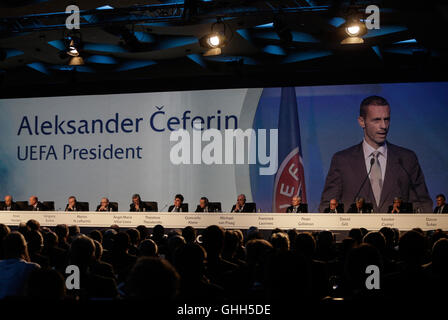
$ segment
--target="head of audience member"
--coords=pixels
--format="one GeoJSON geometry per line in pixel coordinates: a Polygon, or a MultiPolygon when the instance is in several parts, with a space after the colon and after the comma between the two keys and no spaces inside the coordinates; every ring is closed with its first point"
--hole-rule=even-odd
{"type": "Polygon", "coordinates": [[[99,241],[91,239],[94,241],[95,247],[95,257],[96,261],[100,261],[102,257],[103,253],[103,247],[101,243],[99,241]]]}
{"type": "Polygon", "coordinates": [[[141,198],[139,194],[133,194],[132,197],[132,203],[135,205],[141,206],[140,205],[142,202],[141,198]]]}
{"type": "Polygon", "coordinates": [[[135,228],[139,231],[140,235],[140,239],[143,240],[149,237],[149,232],[148,228],[144,225],[140,225],[135,228]]]}
{"type": "Polygon", "coordinates": [[[95,260],[95,245],[94,241],[90,238],[84,235],[80,235],[74,239],[71,244],[69,256],[70,264],[77,265],[84,272],[95,260]]]}
{"type": "Polygon", "coordinates": [[[407,266],[411,268],[415,268],[420,267],[424,260],[426,252],[426,241],[424,236],[420,233],[416,231],[412,230],[402,235],[399,241],[399,255],[401,259],[407,266]]]}
{"type": "Polygon", "coordinates": [[[400,197],[395,197],[393,201],[393,209],[398,210],[400,210],[400,208],[402,204],[403,201],[402,200],[400,197]]]}
{"type": "Polygon", "coordinates": [[[291,205],[295,207],[300,205],[301,203],[301,197],[299,196],[293,196],[291,202],[293,204],[291,205]]]}
{"type": "Polygon", "coordinates": [[[50,232],[46,232],[43,234],[44,242],[44,246],[48,251],[48,249],[57,247],[59,242],[58,237],[56,233],[52,231],[48,231],[50,232]]]}
{"type": "Polygon", "coordinates": [[[237,248],[239,244],[239,239],[237,235],[234,231],[230,230],[226,230],[225,232],[224,239],[224,245],[222,255],[223,259],[230,260],[234,258],[237,248]]]}
{"type": "Polygon", "coordinates": [[[113,253],[118,255],[125,254],[127,253],[130,245],[130,239],[129,235],[125,232],[118,232],[115,236],[114,238],[113,249],[112,248],[113,253]]]}
{"type": "Polygon", "coordinates": [[[391,228],[387,227],[382,227],[379,231],[384,237],[386,242],[386,246],[387,248],[392,249],[395,245],[395,236],[394,232],[391,228]]]}
{"type": "Polygon", "coordinates": [[[125,284],[126,292],[131,299],[143,299],[151,301],[173,301],[177,295],[180,281],[180,276],[171,264],[167,260],[153,257],[144,257],[138,259],[131,271],[125,284]]]}
{"type": "Polygon", "coordinates": [[[65,224],[57,224],[55,228],[55,232],[57,235],[59,239],[59,241],[64,241],[64,243],[67,239],[69,234],[69,230],[67,225],[65,224]]]}
{"type": "Polygon", "coordinates": [[[89,235],[90,238],[99,242],[100,243],[102,243],[103,239],[103,237],[102,233],[98,230],[94,230],[90,232],[89,235]]]}
{"type": "Polygon", "coordinates": [[[10,233],[10,229],[7,225],[3,224],[0,224],[0,242],[10,233]]]}
{"type": "Polygon", "coordinates": [[[77,203],[76,197],[74,196],[70,196],[68,199],[68,207],[71,208],[75,208],[77,203]]]}
{"type": "Polygon", "coordinates": [[[249,266],[255,267],[257,266],[261,266],[266,263],[269,256],[273,251],[273,247],[271,243],[263,239],[252,239],[247,242],[246,247],[247,252],[246,256],[246,260],[249,266]]]}
{"type": "Polygon", "coordinates": [[[330,210],[336,210],[338,206],[338,202],[337,199],[331,199],[329,203],[329,206],[330,210]]]}
{"type": "Polygon", "coordinates": [[[294,251],[297,253],[302,255],[310,259],[314,257],[316,249],[316,242],[314,237],[311,233],[307,232],[303,232],[303,233],[298,234],[295,239],[294,251]]]}
{"type": "Polygon", "coordinates": [[[37,220],[33,219],[31,219],[27,221],[26,226],[28,231],[32,231],[36,230],[39,231],[40,229],[40,224],[37,220]]]}
{"type": "Polygon", "coordinates": [[[246,242],[247,242],[253,239],[264,239],[263,236],[260,231],[257,227],[251,227],[247,230],[246,237],[246,242]]]}
{"type": "Polygon", "coordinates": [[[448,239],[444,238],[440,238],[442,239],[437,240],[433,246],[432,251],[432,266],[434,270],[437,274],[441,274],[446,275],[448,272],[448,239]]]}
{"type": "Polygon", "coordinates": [[[170,262],[173,262],[174,253],[180,248],[184,246],[186,243],[185,239],[181,236],[181,235],[178,234],[168,237],[167,247],[168,251],[168,255],[167,257],[170,262]]]}
{"type": "Polygon", "coordinates": [[[65,281],[62,275],[58,271],[51,269],[34,269],[30,274],[27,281],[27,285],[26,296],[33,299],[40,300],[60,300],[64,299],[66,294],[65,285],[65,281]]]}
{"type": "Polygon", "coordinates": [[[115,235],[118,233],[113,229],[107,229],[106,231],[105,229],[103,236],[103,240],[102,244],[104,249],[108,250],[112,250],[113,248],[115,235]]]}
{"type": "Polygon", "coordinates": [[[191,226],[186,226],[186,227],[182,229],[182,235],[187,243],[193,243],[196,241],[197,233],[195,229],[191,226]]]}
{"type": "Polygon", "coordinates": [[[27,244],[25,239],[23,235],[19,232],[13,231],[8,234],[2,241],[4,258],[7,259],[21,259],[29,262],[30,261],[29,257],[27,244]]]}
{"type": "Polygon", "coordinates": [[[208,198],[206,197],[201,197],[199,203],[200,208],[203,209],[207,207],[208,207],[209,203],[208,198]]]}
{"type": "Polygon", "coordinates": [[[203,246],[207,253],[208,259],[215,259],[220,257],[223,249],[224,241],[224,230],[221,226],[213,225],[208,227],[203,231],[202,236],[202,240],[203,246]]]}
{"type": "Polygon", "coordinates": [[[442,194],[438,194],[436,197],[436,201],[437,207],[444,206],[446,203],[446,199],[444,195],[442,194]]]}
{"type": "Polygon", "coordinates": [[[273,246],[274,249],[282,251],[288,251],[290,248],[290,242],[288,236],[285,232],[281,231],[282,232],[276,232],[271,235],[271,237],[270,241],[273,246]]]}
{"type": "Polygon", "coordinates": [[[363,209],[363,207],[365,203],[365,199],[361,197],[362,198],[357,198],[355,202],[356,208],[359,210],[363,209]]]}
{"type": "Polygon", "coordinates": [[[157,225],[153,227],[153,232],[152,236],[155,242],[162,241],[165,237],[165,228],[161,225],[157,225]]]}
{"type": "Polygon", "coordinates": [[[319,259],[323,259],[325,261],[332,259],[334,254],[334,236],[332,232],[327,230],[318,233],[316,242],[317,244],[317,249],[316,251],[319,256],[319,259]]]}
{"type": "Polygon", "coordinates": [[[182,204],[184,200],[184,198],[182,194],[177,194],[176,196],[175,194],[174,205],[177,208],[181,207],[182,204]]]}
{"type": "Polygon", "coordinates": [[[370,273],[366,273],[367,267],[373,265],[378,267],[381,275],[383,268],[383,262],[379,251],[374,246],[364,243],[359,246],[353,248],[349,252],[345,261],[344,271],[344,275],[347,280],[348,288],[351,289],[352,294],[367,293],[374,290],[368,290],[366,287],[366,280],[370,273]]]}
{"type": "Polygon", "coordinates": [[[357,228],[352,228],[349,232],[348,236],[352,238],[356,241],[357,244],[360,244],[362,241],[363,236],[362,233],[361,229],[357,228]]]}
{"type": "Polygon", "coordinates": [[[204,249],[199,245],[194,243],[189,243],[184,246],[175,252],[174,259],[174,265],[178,271],[181,277],[182,281],[199,280],[203,275],[204,271],[204,264],[206,257],[206,253],[204,249]]]}
{"type": "Polygon", "coordinates": [[[138,246],[140,242],[140,235],[139,231],[135,228],[131,228],[127,230],[126,231],[130,238],[130,242],[132,246],[138,246]]]}
{"type": "Polygon", "coordinates": [[[42,251],[43,247],[43,238],[42,234],[38,231],[36,230],[32,230],[27,233],[26,237],[28,248],[30,254],[39,253],[42,251]]]}
{"type": "Polygon", "coordinates": [[[12,205],[13,199],[11,195],[6,195],[4,198],[5,205],[6,207],[10,207],[12,205]]]}
{"type": "Polygon", "coordinates": [[[372,231],[368,233],[363,237],[363,242],[369,244],[373,246],[378,250],[380,254],[384,254],[386,249],[386,240],[384,236],[381,232],[372,231]]]}
{"type": "Polygon", "coordinates": [[[158,255],[158,247],[156,243],[153,240],[149,239],[144,239],[140,244],[138,248],[138,256],[141,257],[157,257],[158,255]]]}
{"type": "Polygon", "coordinates": [[[246,201],[246,196],[243,194],[239,194],[241,195],[238,195],[237,200],[237,204],[240,206],[238,207],[243,207],[245,205],[246,201]]]}
{"type": "Polygon", "coordinates": [[[72,225],[68,227],[69,234],[69,238],[73,238],[76,237],[81,233],[80,230],[79,226],[75,225],[72,225]]]}
{"type": "Polygon", "coordinates": [[[390,106],[388,102],[385,98],[378,96],[371,96],[366,98],[361,102],[360,109],[360,114],[358,118],[358,122],[364,132],[364,138],[368,144],[375,148],[375,149],[381,146],[385,143],[390,124],[390,106]]]}

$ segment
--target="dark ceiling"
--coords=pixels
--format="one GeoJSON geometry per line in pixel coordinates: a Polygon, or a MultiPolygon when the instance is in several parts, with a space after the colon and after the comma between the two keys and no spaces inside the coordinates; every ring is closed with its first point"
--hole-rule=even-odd
{"type": "Polygon", "coordinates": [[[448,4],[444,1],[374,1],[274,0],[268,1],[246,0],[187,1],[89,0],[68,1],[62,0],[0,0],[0,97],[76,94],[216,88],[276,86],[374,82],[447,80],[447,37],[444,33],[448,22],[448,4]],[[346,20],[350,12],[362,12],[368,4],[377,4],[381,10],[379,30],[370,30],[364,35],[362,44],[342,44],[341,24],[346,20]],[[64,47],[63,38],[67,35],[65,7],[75,3],[81,10],[81,24],[79,32],[83,43],[82,54],[85,64],[81,66],[68,66],[68,57],[60,55],[64,47]],[[229,41],[218,56],[203,56],[206,49],[200,46],[198,39],[209,33],[218,17],[225,23],[229,41]]]}

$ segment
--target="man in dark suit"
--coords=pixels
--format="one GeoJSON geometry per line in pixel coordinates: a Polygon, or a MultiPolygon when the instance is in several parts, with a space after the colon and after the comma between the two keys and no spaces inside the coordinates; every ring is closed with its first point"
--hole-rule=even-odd
{"type": "Polygon", "coordinates": [[[72,196],[71,195],[68,199],[68,202],[66,206],[65,211],[83,211],[83,208],[80,207],[77,202],[76,197],[72,196]]]}
{"type": "Polygon", "coordinates": [[[339,204],[338,200],[336,199],[331,199],[329,202],[329,207],[326,208],[322,211],[325,213],[344,213],[343,206],[343,204],[339,204]]]}
{"type": "Polygon", "coordinates": [[[389,206],[387,213],[410,213],[406,207],[406,206],[403,205],[403,200],[399,197],[395,197],[393,201],[393,205],[389,206]]]}
{"type": "Polygon", "coordinates": [[[178,193],[175,197],[174,204],[169,207],[168,212],[183,212],[188,211],[183,204],[184,199],[183,195],[179,194],[178,193]]]}
{"type": "Polygon", "coordinates": [[[15,202],[14,203],[13,199],[11,195],[6,195],[4,198],[4,203],[1,204],[0,210],[5,211],[15,211],[19,210],[19,208],[15,202]]]}
{"type": "Polygon", "coordinates": [[[306,205],[302,204],[301,201],[302,200],[301,197],[297,196],[293,196],[292,199],[292,205],[290,206],[286,209],[286,213],[307,213],[307,210],[306,205]]]}
{"type": "Polygon", "coordinates": [[[195,212],[215,212],[216,210],[217,209],[210,205],[207,197],[201,197],[199,204],[195,212]]]}
{"type": "Polygon", "coordinates": [[[358,197],[355,202],[355,203],[352,204],[347,212],[348,213],[369,213],[371,212],[371,208],[369,208],[365,202],[365,199],[361,197],[358,197]]]}
{"type": "Polygon", "coordinates": [[[29,199],[29,210],[32,211],[47,211],[47,209],[42,203],[38,201],[38,197],[36,196],[31,196],[29,199]]]}
{"type": "Polygon", "coordinates": [[[138,194],[134,194],[132,197],[132,202],[130,206],[130,212],[141,212],[150,211],[149,209],[141,199],[140,195],[138,194]]]}
{"type": "Polygon", "coordinates": [[[244,213],[249,212],[256,212],[256,207],[255,203],[246,204],[246,197],[244,194],[240,194],[237,198],[237,203],[232,207],[231,212],[240,212],[244,213]]]}
{"type": "Polygon", "coordinates": [[[436,213],[448,213],[448,205],[446,205],[446,199],[444,195],[442,194],[440,194],[436,196],[436,202],[437,206],[435,207],[433,212],[436,213]]]}
{"type": "Polygon", "coordinates": [[[366,202],[372,203],[374,212],[381,213],[387,212],[388,205],[393,202],[393,196],[398,195],[406,202],[412,202],[422,212],[432,212],[432,201],[429,196],[423,173],[416,155],[413,151],[388,143],[386,139],[390,124],[390,106],[386,99],[378,96],[372,96],[363,100],[360,107],[360,114],[358,122],[364,132],[363,142],[337,153],[333,156],[321,198],[320,210],[327,207],[330,199],[337,198],[347,207],[353,202],[355,197],[360,196],[366,199],[366,202]]]}
{"type": "Polygon", "coordinates": [[[110,205],[109,199],[105,197],[104,196],[101,200],[100,205],[98,205],[96,211],[101,212],[108,212],[117,211],[117,209],[110,205]]]}

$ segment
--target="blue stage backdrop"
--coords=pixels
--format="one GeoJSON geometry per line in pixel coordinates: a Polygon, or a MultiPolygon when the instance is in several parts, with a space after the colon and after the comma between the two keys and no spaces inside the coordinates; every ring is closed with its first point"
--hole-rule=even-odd
{"type": "MultiPolygon", "coordinates": [[[[193,211],[202,196],[207,196],[210,201],[222,201],[223,211],[229,211],[239,193],[246,193],[248,201],[254,201],[261,212],[282,211],[273,207],[275,178],[284,179],[275,171],[263,176],[260,171],[267,168],[257,159],[256,163],[226,164],[226,150],[222,149],[221,162],[206,164],[204,160],[191,158],[190,163],[174,163],[170,157],[177,142],[169,139],[175,130],[184,128],[192,135],[191,146],[194,151],[193,119],[199,120],[206,129],[216,129],[223,134],[225,129],[278,129],[279,146],[277,164],[280,170],[285,160],[302,160],[297,172],[300,177],[301,193],[308,203],[309,211],[317,211],[326,175],[334,153],[362,141],[363,133],[357,122],[360,102],[367,96],[378,95],[385,97],[391,104],[391,125],[388,137],[389,142],[414,150],[418,157],[432,198],[439,193],[448,194],[448,150],[445,144],[448,140],[447,122],[448,116],[448,83],[399,83],[285,88],[206,90],[195,91],[7,99],[0,100],[0,197],[11,193],[17,201],[27,200],[30,195],[37,194],[42,201],[55,201],[55,209],[64,209],[68,196],[74,195],[81,201],[89,201],[93,209],[104,195],[119,203],[120,212],[128,210],[132,193],[140,193],[144,201],[154,200],[159,202],[159,209],[164,209],[171,204],[176,193],[182,193],[193,211]]],[[[202,148],[210,142],[202,140],[202,148]]]]}

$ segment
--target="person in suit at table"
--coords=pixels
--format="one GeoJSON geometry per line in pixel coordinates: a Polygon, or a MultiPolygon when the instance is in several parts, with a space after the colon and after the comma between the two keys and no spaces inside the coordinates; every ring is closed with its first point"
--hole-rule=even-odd
{"type": "Polygon", "coordinates": [[[19,208],[15,202],[14,203],[13,199],[11,195],[6,195],[4,198],[4,203],[1,205],[0,210],[7,211],[15,211],[19,210],[19,208]]]}
{"type": "Polygon", "coordinates": [[[139,194],[134,194],[132,197],[132,202],[130,205],[130,212],[142,212],[149,211],[147,207],[143,201],[142,202],[141,198],[139,194]]]}
{"type": "Polygon", "coordinates": [[[301,203],[302,198],[298,196],[294,196],[293,198],[292,196],[292,205],[290,206],[286,209],[286,213],[307,213],[307,210],[305,205],[301,203]]]}
{"type": "Polygon", "coordinates": [[[435,207],[433,212],[436,213],[448,213],[448,205],[446,205],[446,199],[444,195],[442,194],[440,194],[436,196],[436,202],[437,206],[435,207]]]}
{"type": "Polygon", "coordinates": [[[325,208],[323,212],[326,213],[342,213],[344,212],[342,208],[342,204],[339,204],[338,200],[336,199],[331,199],[329,203],[329,207],[325,208]]]}
{"type": "Polygon", "coordinates": [[[77,200],[75,196],[71,196],[68,198],[68,202],[65,209],[66,212],[71,211],[83,211],[82,208],[79,207],[77,203],[77,200]]]}
{"type": "Polygon", "coordinates": [[[237,198],[237,203],[232,207],[231,212],[240,212],[244,213],[251,212],[256,212],[256,207],[254,203],[252,204],[247,204],[246,201],[246,197],[244,194],[240,194],[237,198]]]}
{"type": "Polygon", "coordinates": [[[98,205],[96,211],[99,212],[106,212],[117,211],[116,208],[114,208],[110,205],[109,200],[108,198],[104,197],[101,200],[100,205],[98,205]]]}
{"type": "Polygon", "coordinates": [[[354,204],[352,204],[347,212],[348,213],[370,213],[371,211],[367,206],[365,202],[365,199],[361,197],[360,197],[356,199],[354,204]]]}
{"type": "Polygon", "coordinates": [[[371,96],[366,98],[361,102],[358,122],[364,133],[364,140],[359,144],[338,152],[333,156],[321,197],[320,210],[327,207],[330,199],[337,198],[347,207],[352,203],[354,198],[358,196],[365,198],[367,202],[372,203],[374,212],[386,212],[389,204],[393,201],[393,196],[398,195],[406,202],[412,202],[423,212],[432,212],[432,201],[429,196],[424,176],[417,157],[413,151],[389,143],[386,139],[390,124],[390,116],[391,110],[388,102],[385,98],[377,96],[371,96]],[[365,180],[369,172],[369,179],[365,180]]]}
{"type": "Polygon", "coordinates": [[[408,213],[403,205],[402,207],[403,201],[400,197],[395,197],[393,201],[393,205],[389,206],[388,213],[408,213]]]}
{"type": "Polygon", "coordinates": [[[214,212],[215,210],[216,209],[212,206],[210,206],[209,201],[207,197],[201,197],[200,200],[199,204],[195,212],[214,212]]]}
{"type": "Polygon", "coordinates": [[[38,201],[38,197],[36,196],[31,196],[29,199],[29,210],[32,211],[47,211],[47,210],[44,205],[40,202],[38,201]]]}
{"type": "Polygon", "coordinates": [[[182,206],[184,199],[183,195],[179,194],[175,195],[174,204],[169,207],[168,212],[183,212],[182,206]]]}

